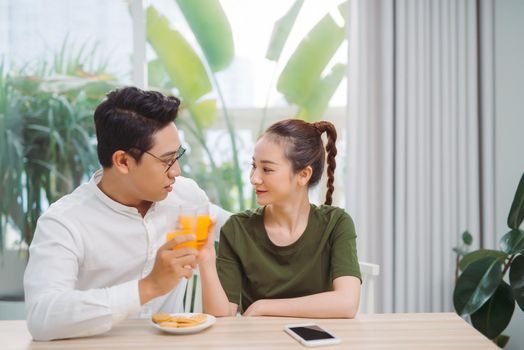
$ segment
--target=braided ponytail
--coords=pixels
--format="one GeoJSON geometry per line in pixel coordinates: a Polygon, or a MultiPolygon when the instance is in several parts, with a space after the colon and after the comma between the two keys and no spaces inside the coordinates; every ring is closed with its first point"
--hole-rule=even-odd
{"type": "Polygon", "coordinates": [[[327,184],[327,188],[325,204],[330,205],[332,204],[332,195],[334,191],[334,174],[336,166],[336,162],[335,158],[337,154],[336,142],[337,138],[337,133],[335,128],[333,124],[329,122],[325,121],[314,122],[313,125],[321,134],[326,132],[328,141],[326,146],[327,156],[327,177],[328,175],[327,184]]]}

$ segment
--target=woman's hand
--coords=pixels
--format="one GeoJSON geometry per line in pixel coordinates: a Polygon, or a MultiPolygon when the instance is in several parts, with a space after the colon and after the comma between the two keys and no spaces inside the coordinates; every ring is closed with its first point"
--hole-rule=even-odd
{"type": "Polygon", "coordinates": [[[199,251],[197,262],[199,264],[203,263],[203,264],[207,263],[216,259],[215,244],[214,234],[213,233],[216,220],[212,220],[209,229],[208,234],[208,238],[207,242],[199,251]]]}

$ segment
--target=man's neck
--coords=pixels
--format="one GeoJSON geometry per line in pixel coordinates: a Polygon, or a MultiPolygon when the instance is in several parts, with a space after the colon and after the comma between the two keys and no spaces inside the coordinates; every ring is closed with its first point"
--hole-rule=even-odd
{"type": "Polygon", "coordinates": [[[103,169],[102,176],[97,185],[102,192],[114,201],[126,206],[136,208],[143,218],[151,206],[153,202],[138,199],[130,193],[126,181],[124,181],[110,169],[103,169]]]}

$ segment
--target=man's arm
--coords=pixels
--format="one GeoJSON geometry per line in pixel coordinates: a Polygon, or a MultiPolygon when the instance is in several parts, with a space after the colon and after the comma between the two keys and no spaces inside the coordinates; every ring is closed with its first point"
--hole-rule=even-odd
{"type": "MultiPolygon", "coordinates": [[[[24,278],[28,328],[35,340],[48,340],[88,336],[103,333],[111,329],[113,325],[139,310],[142,304],[156,296],[164,294],[176,286],[181,277],[192,274],[191,270],[184,267],[194,265],[197,251],[167,251],[180,241],[170,241],[159,249],[153,271],[144,279],[149,281],[144,283],[134,280],[113,286],[86,290],[75,290],[79,269],[79,262],[82,261],[83,253],[81,242],[76,242],[71,230],[61,220],[45,217],[39,220],[34,240],[30,248],[30,257],[24,278]],[[157,282],[164,279],[164,283],[157,282]],[[147,286],[142,288],[140,284],[147,286]]],[[[181,241],[190,237],[180,237],[181,241]]]]}

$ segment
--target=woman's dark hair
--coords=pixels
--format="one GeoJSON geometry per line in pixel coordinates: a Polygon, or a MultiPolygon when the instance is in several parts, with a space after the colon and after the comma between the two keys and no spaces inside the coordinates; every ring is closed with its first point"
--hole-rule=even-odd
{"type": "Polygon", "coordinates": [[[94,119],[98,144],[97,149],[98,157],[102,166],[107,168],[112,166],[112,156],[114,152],[121,150],[129,152],[138,162],[145,151],[153,148],[153,135],[158,131],[175,120],[180,103],[179,99],[173,96],[165,96],[159,92],[142,90],[135,87],[125,87],[109,92],[107,98],[95,109],[94,119]]]}
{"type": "Polygon", "coordinates": [[[327,183],[327,190],[325,204],[331,205],[334,188],[334,173],[336,166],[335,157],[337,153],[336,144],[337,135],[335,127],[332,123],[325,121],[310,123],[297,119],[286,119],[278,122],[270,126],[263,134],[273,138],[277,137],[277,142],[282,140],[285,155],[292,163],[293,172],[297,173],[308,166],[312,167],[312,175],[308,184],[310,187],[318,184],[322,176],[326,157],[323,142],[321,136],[325,131],[327,135],[327,174],[328,178],[327,183]]]}

